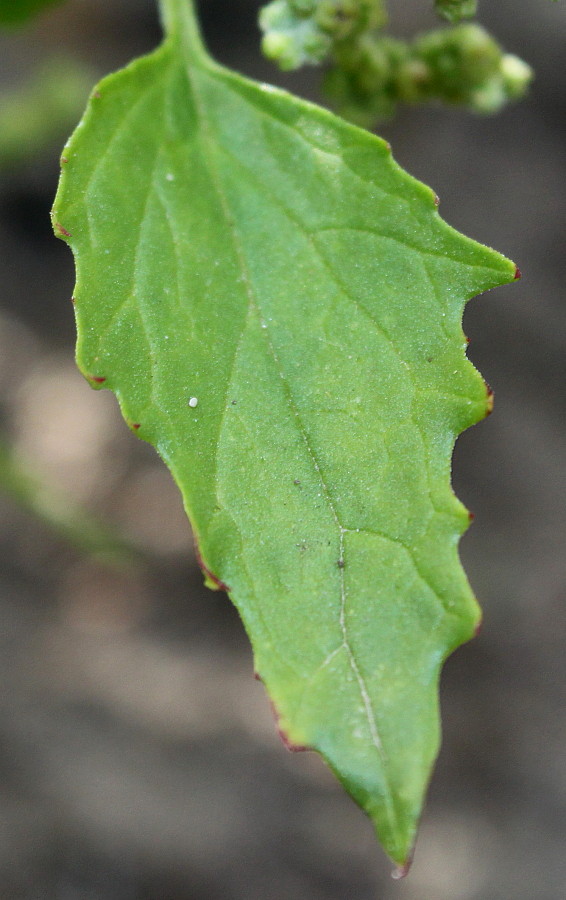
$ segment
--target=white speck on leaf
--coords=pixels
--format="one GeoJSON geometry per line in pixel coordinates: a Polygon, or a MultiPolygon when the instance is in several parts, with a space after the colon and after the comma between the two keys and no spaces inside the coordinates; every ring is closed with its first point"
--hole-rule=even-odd
{"type": "Polygon", "coordinates": [[[188,402],[189,407],[194,408],[198,405],[198,398],[194,397],[191,397],[188,402]]]}

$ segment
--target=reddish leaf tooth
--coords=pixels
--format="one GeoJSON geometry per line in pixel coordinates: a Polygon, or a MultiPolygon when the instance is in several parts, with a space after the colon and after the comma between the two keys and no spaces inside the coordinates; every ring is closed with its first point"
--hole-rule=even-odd
{"type": "Polygon", "coordinates": [[[195,553],[198,564],[205,576],[215,585],[217,589],[229,592],[230,588],[209,569],[204,562],[198,546],[195,542],[195,553]]]}
{"type": "Polygon", "coordinates": [[[298,745],[291,742],[287,735],[281,728],[277,726],[277,732],[284,745],[288,751],[293,752],[307,752],[310,748],[304,745],[298,745]]]}
{"type": "Polygon", "coordinates": [[[280,717],[276,708],[271,698],[269,701],[272,712],[275,719],[277,733],[287,750],[291,752],[305,752],[310,750],[310,748],[304,745],[298,745],[292,742],[285,731],[281,728],[280,721],[280,717]]]}
{"type": "Polygon", "coordinates": [[[490,386],[486,383],[487,401],[487,410],[486,415],[490,415],[493,410],[494,404],[494,393],[490,386]]]}

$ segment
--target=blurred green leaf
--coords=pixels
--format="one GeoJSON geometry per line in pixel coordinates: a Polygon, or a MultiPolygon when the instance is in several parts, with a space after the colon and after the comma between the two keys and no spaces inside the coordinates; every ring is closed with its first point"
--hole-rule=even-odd
{"type": "Polygon", "coordinates": [[[61,0],[0,0],[0,25],[7,25],[22,24],[35,15],[47,8],[63,1],[61,0]]]}
{"type": "Polygon", "coordinates": [[[110,526],[85,510],[73,504],[69,498],[43,482],[29,467],[22,463],[15,451],[0,436],[0,491],[13,499],[19,507],[26,510],[47,528],[77,549],[108,565],[122,568],[142,562],[142,553],[129,543],[110,526]]]}
{"type": "Polygon", "coordinates": [[[200,43],[192,6],[181,0],[163,0],[167,38],[157,51],[101,82],[64,154],[64,169],[53,212],[54,228],[75,251],[79,365],[92,386],[113,389],[131,429],[158,449],[182,491],[210,586],[225,586],[240,611],[254,647],[256,667],[277,709],[280,730],[289,744],[317,749],[373,820],[387,853],[401,866],[407,863],[439,739],[438,678],[444,657],[474,633],[480,614],[459,562],[457,544],[469,516],[450,488],[451,455],[456,435],[487,414],[491,403],[485,383],[466,357],[461,321],[465,299],[515,277],[515,266],[495,252],[457,234],[439,218],[433,192],[401,170],[383,141],[279,90],[244,79],[212,62],[200,43]]]}
{"type": "Polygon", "coordinates": [[[49,59],[37,70],[29,81],[8,92],[0,93],[0,169],[21,163],[43,150],[51,143],[63,140],[75,123],[83,108],[93,80],[91,71],[83,64],[68,58],[57,57],[49,59]]]}

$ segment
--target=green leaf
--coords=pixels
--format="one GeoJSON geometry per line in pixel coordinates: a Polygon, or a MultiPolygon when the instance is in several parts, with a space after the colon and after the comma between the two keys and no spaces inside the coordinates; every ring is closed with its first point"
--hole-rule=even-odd
{"type": "Polygon", "coordinates": [[[63,176],[54,209],[54,228],[73,247],[77,266],[78,363],[91,384],[114,390],[132,430],[157,448],[180,486],[210,584],[227,587],[252,640],[256,666],[278,713],[280,729],[290,745],[317,749],[372,819],[386,851],[401,866],[408,860],[439,739],[437,681],[444,657],[474,633],[480,614],[459,562],[457,544],[469,517],[450,489],[451,455],[456,434],[486,415],[491,403],[484,381],[466,359],[461,317],[466,298],[516,277],[513,263],[456,233],[439,218],[432,191],[403,172],[392,159],[387,143],[279,90],[252,82],[212,63],[200,44],[192,7],[179,0],[163,3],[167,38],[157,51],[102,81],[64,155],[63,176]]]}
{"type": "Polygon", "coordinates": [[[7,25],[22,24],[30,18],[43,10],[43,9],[61,2],[61,0],[0,0],[0,25],[7,25]]]}

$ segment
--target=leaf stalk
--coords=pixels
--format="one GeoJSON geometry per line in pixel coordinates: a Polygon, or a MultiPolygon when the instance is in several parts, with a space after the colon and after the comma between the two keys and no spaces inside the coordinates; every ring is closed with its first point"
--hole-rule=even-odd
{"type": "Polygon", "coordinates": [[[159,0],[159,4],[164,30],[167,36],[178,39],[183,42],[187,58],[194,63],[202,63],[208,56],[203,42],[194,0],[159,0]]]}

